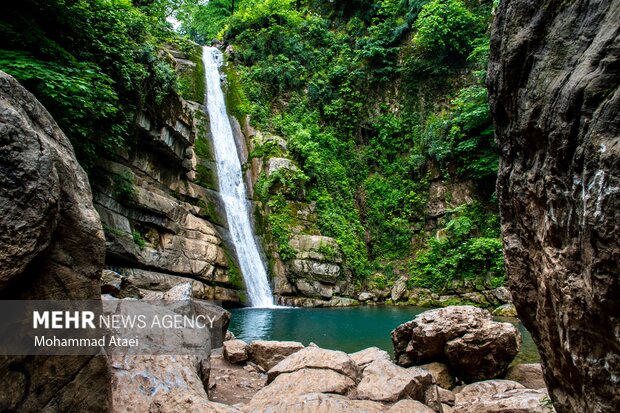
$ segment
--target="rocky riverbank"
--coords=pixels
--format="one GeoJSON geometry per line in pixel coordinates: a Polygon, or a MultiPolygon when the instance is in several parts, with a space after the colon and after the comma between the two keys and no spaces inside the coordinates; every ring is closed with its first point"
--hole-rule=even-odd
{"type": "Polygon", "coordinates": [[[375,347],[350,354],[321,348],[311,343],[306,347],[297,342],[257,341],[247,343],[229,336],[222,349],[214,352],[209,383],[209,396],[221,403],[226,403],[241,412],[316,412],[439,412],[445,413],[524,412],[551,412],[542,375],[540,364],[508,366],[518,348],[520,337],[509,325],[490,321],[490,313],[471,307],[450,307],[445,309],[429,311],[394,330],[393,337],[397,358],[396,362],[391,361],[388,353],[375,347]],[[441,350],[460,346],[463,352],[470,355],[455,364],[445,357],[441,350]],[[404,344],[408,351],[428,352],[416,360],[401,357],[404,344]],[[506,336],[512,344],[507,346],[506,336]],[[419,328],[423,324],[428,328],[419,328]]]}

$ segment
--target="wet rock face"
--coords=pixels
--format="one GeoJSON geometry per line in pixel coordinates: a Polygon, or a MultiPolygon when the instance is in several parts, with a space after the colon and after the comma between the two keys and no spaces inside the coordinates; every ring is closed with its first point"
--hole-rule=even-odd
{"type": "Polygon", "coordinates": [[[620,237],[620,48],[619,26],[620,2],[611,0],[550,1],[513,0],[500,2],[493,29],[488,82],[492,110],[501,157],[497,191],[500,204],[507,270],[516,308],[541,351],[547,385],[558,412],[587,411],[620,411],[620,396],[617,379],[620,375],[620,340],[618,336],[620,237]]]}
{"type": "MultiPolygon", "coordinates": [[[[90,189],[86,175],[75,159],[69,141],[43,106],[11,77],[0,71],[0,298],[18,300],[76,300],[99,299],[99,282],[104,256],[104,237],[99,218],[92,205],[90,189]]],[[[104,412],[110,409],[110,374],[106,357],[89,357],[2,357],[0,359],[0,387],[4,389],[0,398],[0,411],[15,411],[76,412],[81,411],[104,412]]]]}

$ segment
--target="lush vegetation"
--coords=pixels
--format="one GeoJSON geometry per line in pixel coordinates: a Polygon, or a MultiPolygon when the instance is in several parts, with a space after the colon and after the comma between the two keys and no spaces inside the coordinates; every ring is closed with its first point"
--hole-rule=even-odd
{"type": "MultiPolygon", "coordinates": [[[[348,267],[360,282],[374,282],[374,271],[392,274],[395,267],[412,273],[412,285],[435,287],[449,284],[450,280],[479,277],[497,285],[503,279],[502,258],[493,196],[497,157],[484,83],[492,0],[357,0],[353,1],[289,0],[240,0],[233,3],[229,0],[212,0],[206,6],[194,1],[182,10],[183,31],[200,41],[216,38],[233,47],[228,72],[233,74],[234,114],[242,119],[247,113],[258,128],[284,137],[300,171],[260,178],[256,193],[270,211],[268,227],[283,260],[295,256],[287,243],[295,220],[293,204],[297,199],[315,203],[320,232],[337,239],[348,267]],[[444,180],[473,181],[479,190],[480,204],[451,212],[434,224],[426,215],[430,181],[438,169],[444,180]],[[444,237],[438,239],[428,226],[439,228],[444,237]],[[485,220],[473,219],[476,213],[485,220]]],[[[254,156],[275,156],[278,149],[266,144],[258,148],[254,156]]]]}
{"type": "MultiPolygon", "coordinates": [[[[411,275],[410,285],[440,289],[465,280],[496,286],[504,279],[494,194],[497,157],[484,82],[489,43],[488,32],[493,4],[492,0],[160,0],[23,0],[0,16],[0,68],[16,77],[45,105],[70,138],[83,165],[88,169],[99,158],[130,144],[136,112],[160,109],[174,90],[190,99],[201,100],[205,90],[201,70],[192,71],[191,77],[178,79],[161,46],[169,42],[184,46],[165,21],[173,13],[187,36],[202,44],[218,38],[229,50],[227,106],[242,123],[247,114],[256,128],[285,138],[287,150],[299,169],[281,169],[259,178],[255,193],[269,212],[264,225],[282,260],[292,259],[296,253],[288,242],[297,223],[298,203],[311,203],[318,218],[316,225],[304,231],[335,237],[343,254],[346,267],[360,284],[386,286],[403,271],[411,275]],[[452,209],[442,216],[429,218],[427,209],[433,183],[472,181],[479,203],[452,209]]],[[[131,175],[114,177],[114,192],[128,203],[136,197],[131,175]]],[[[251,155],[255,157],[283,156],[285,152],[276,140],[266,140],[251,155]]],[[[199,165],[198,181],[209,187],[210,172],[199,165]]],[[[188,56],[201,67],[197,49],[186,46],[188,56]]],[[[195,144],[198,155],[208,152],[203,139],[195,144]]],[[[132,235],[141,248],[144,242],[139,232],[132,235]]],[[[448,192],[442,201],[453,206],[448,192]]]]}
{"type": "Polygon", "coordinates": [[[158,47],[173,35],[163,19],[172,3],[163,1],[95,0],[23,0],[4,10],[0,17],[0,69],[14,76],[33,93],[47,108],[73,143],[79,160],[88,168],[102,155],[110,154],[127,143],[136,112],[162,105],[169,93],[177,88],[176,76],[171,66],[158,52],[158,47]]]}

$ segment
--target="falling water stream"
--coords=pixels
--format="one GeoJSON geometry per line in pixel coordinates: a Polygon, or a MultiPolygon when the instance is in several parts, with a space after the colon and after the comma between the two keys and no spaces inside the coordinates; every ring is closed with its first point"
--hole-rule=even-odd
{"type": "Polygon", "coordinates": [[[232,130],[226,109],[224,95],[221,88],[219,67],[223,64],[223,56],[217,48],[204,46],[203,51],[203,61],[205,68],[205,75],[207,95],[206,100],[217,163],[217,172],[220,189],[220,194],[223,201],[231,237],[237,253],[239,264],[246,286],[250,302],[253,307],[274,307],[273,298],[264,264],[263,264],[252,229],[241,166],[232,130]]]}

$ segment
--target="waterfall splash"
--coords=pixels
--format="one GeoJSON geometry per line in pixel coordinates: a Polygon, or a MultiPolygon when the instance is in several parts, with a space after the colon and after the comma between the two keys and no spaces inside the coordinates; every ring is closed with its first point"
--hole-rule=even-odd
{"type": "Polygon", "coordinates": [[[241,271],[246,285],[249,298],[253,307],[274,307],[273,298],[264,265],[261,259],[251,226],[248,205],[241,167],[232,130],[226,109],[224,96],[221,88],[219,68],[223,62],[223,56],[217,48],[204,46],[203,51],[203,59],[207,92],[206,101],[210,122],[216,160],[220,193],[224,204],[230,232],[237,254],[241,271]]]}

